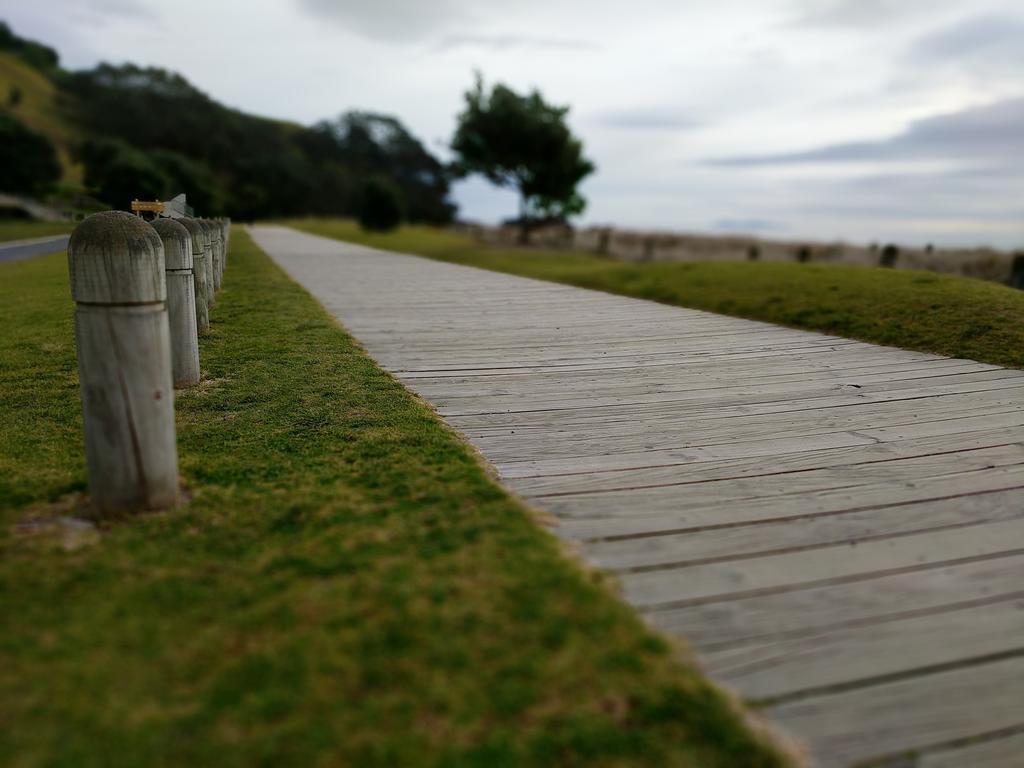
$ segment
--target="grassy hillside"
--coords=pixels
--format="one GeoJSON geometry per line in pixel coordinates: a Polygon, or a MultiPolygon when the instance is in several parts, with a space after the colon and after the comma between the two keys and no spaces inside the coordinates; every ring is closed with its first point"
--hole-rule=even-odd
{"type": "Polygon", "coordinates": [[[12,54],[0,50],[0,103],[12,111],[23,123],[49,137],[57,149],[65,181],[80,183],[82,179],[82,168],[71,159],[71,145],[79,137],[79,132],[60,103],[56,86],[40,72],[26,64],[12,54]],[[8,107],[8,100],[12,87],[21,91],[21,102],[15,106],[8,107]]]}
{"type": "Polygon", "coordinates": [[[404,227],[392,234],[365,233],[351,220],[305,219],[288,223],[315,234],[470,265],[806,329],[896,346],[1024,369],[1024,292],[986,281],[920,271],[821,264],[746,262],[628,264],[585,252],[488,247],[447,231],[422,227],[404,227]]]}

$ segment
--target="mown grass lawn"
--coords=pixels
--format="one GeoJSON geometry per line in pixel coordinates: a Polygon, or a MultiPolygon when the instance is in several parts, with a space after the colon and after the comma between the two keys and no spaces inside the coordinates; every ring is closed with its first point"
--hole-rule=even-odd
{"type": "Polygon", "coordinates": [[[0,266],[0,546],[0,764],[14,766],[413,766],[624,765],[727,767],[781,766],[785,762],[701,676],[610,593],[600,577],[574,565],[525,508],[490,480],[473,455],[427,408],[375,365],[316,303],[236,229],[228,271],[202,347],[203,383],[177,398],[180,468],[192,500],[178,509],[80,533],[53,521],[86,486],[65,257],[61,253],[0,266]]]}
{"type": "Polygon", "coordinates": [[[985,281],[919,271],[833,265],[766,262],[718,262],[629,264],[584,252],[489,247],[452,233],[424,227],[404,227],[392,234],[366,233],[350,220],[304,219],[286,222],[311,233],[444,260],[785,325],[879,343],[1024,369],[1024,291],[985,281]]]}
{"type": "Polygon", "coordinates": [[[25,221],[1,221],[0,226],[0,243],[10,241],[48,236],[49,235],[68,234],[73,230],[73,224],[61,222],[25,221]]]}

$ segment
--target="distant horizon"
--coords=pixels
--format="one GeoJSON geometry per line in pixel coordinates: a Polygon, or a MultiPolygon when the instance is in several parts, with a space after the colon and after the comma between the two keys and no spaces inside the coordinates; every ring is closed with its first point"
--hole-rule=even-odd
{"type": "MultiPolygon", "coordinates": [[[[444,161],[463,94],[476,71],[521,91],[536,85],[549,101],[570,106],[569,120],[599,170],[581,186],[589,207],[574,224],[639,230],[860,244],[892,242],[909,246],[1024,248],[1024,50],[1017,44],[1024,31],[1024,11],[1006,0],[913,2],[889,0],[775,0],[759,3],[730,0],[683,9],[659,0],[639,0],[629,17],[569,2],[552,8],[530,1],[513,8],[483,9],[463,0],[447,0],[429,6],[386,0],[370,6],[346,0],[276,0],[251,13],[249,5],[233,0],[208,7],[193,0],[180,0],[173,12],[152,0],[55,0],[45,6],[0,0],[0,15],[16,33],[56,48],[67,69],[89,68],[102,61],[160,67],[177,72],[217,101],[244,112],[307,125],[353,108],[393,114],[444,161]]],[[[516,195],[475,177],[452,186],[459,218],[495,224],[516,214],[516,195]]]]}

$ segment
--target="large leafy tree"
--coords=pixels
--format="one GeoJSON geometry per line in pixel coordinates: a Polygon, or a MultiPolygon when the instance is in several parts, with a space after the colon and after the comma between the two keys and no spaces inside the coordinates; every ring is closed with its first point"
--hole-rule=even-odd
{"type": "Polygon", "coordinates": [[[477,75],[474,87],[465,93],[465,107],[460,115],[452,146],[456,155],[455,168],[461,174],[480,173],[497,185],[516,189],[520,196],[520,221],[525,239],[530,221],[543,218],[565,219],[584,210],[585,201],[576,188],[596,167],[583,156],[582,142],[572,135],[565,118],[570,108],[548,104],[536,89],[523,96],[501,84],[494,85],[488,94],[481,77],[477,75]]]}

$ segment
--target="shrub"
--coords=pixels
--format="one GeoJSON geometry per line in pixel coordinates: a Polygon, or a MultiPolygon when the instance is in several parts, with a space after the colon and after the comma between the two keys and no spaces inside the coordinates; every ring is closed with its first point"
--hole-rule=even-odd
{"type": "Polygon", "coordinates": [[[801,246],[796,249],[795,255],[798,262],[805,263],[811,261],[812,252],[810,246],[801,246]]]}
{"type": "Polygon", "coordinates": [[[403,208],[400,194],[396,186],[388,180],[381,178],[372,178],[365,182],[361,190],[358,214],[358,221],[363,230],[383,232],[390,231],[398,227],[403,217],[403,208]]]}
{"type": "Polygon", "coordinates": [[[884,267],[891,268],[895,266],[899,254],[899,250],[897,246],[891,243],[884,246],[881,251],[879,262],[879,266],[884,267]]]}
{"type": "Polygon", "coordinates": [[[172,186],[170,178],[144,153],[120,141],[99,139],[85,142],[79,149],[79,156],[85,167],[85,184],[94,190],[99,199],[120,210],[128,210],[132,199],[149,200],[162,200],[171,194],[172,186]]]}
{"type": "Polygon", "coordinates": [[[32,130],[10,115],[0,112],[0,168],[3,174],[0,178],[0,191],[18,194],[38,196],[50,191],[59,178],[61,171],[56,152],[50,140],[44,135],[32,130]]]}

